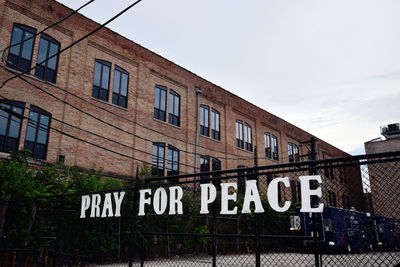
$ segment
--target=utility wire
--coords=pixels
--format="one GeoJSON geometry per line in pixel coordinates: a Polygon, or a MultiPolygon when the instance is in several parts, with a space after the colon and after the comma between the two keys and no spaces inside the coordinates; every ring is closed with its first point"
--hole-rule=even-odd
{"type": "MultiPolygon", "coordinates": [[[[88,116],[120,131],[148,142],[154,143],[154,141],[138,135],[123,129],[96,116],[91,114],[72,104],[58,97],[53,94],[29,81],[22,76],[18,77],[18,78],[46,94],[67,105],[88,116]]],[[[116,114],[102,107],[93,104],[87,100],[63,89],[56,87],[64,92],[68,92],[69,94],[74,96],[81,100],[98,108],[102,110],[118,117],[126,120],[132,123],[136,123],[140,126],[152,131],[156,132],[162,135],[178,141],[185,142],[182,140],[180,140],[175,137],[169,135],[147,127],[142,125],[122,116],[116,114]]],[[[237,158],[221,157],[215,156],[214,158],[226,160],[253,160],[254,156],[242,158],[237,158]]],[[[198,146],[206,150],[212,151],[225,154],[225,152],[217,150],[210,149],[202,146],[198,146]]],[[[194,155],[196,153],[184,150],[180,150],[181,152],[194,155]]],[[[15,73],[7,68],[3,67],[6,70],[12,73],[15,73]]],[[[187,144],[195,145],[191,143],[187,144]]]]}
{"type": "MultiPolygon", "coordinates": [[[[21,78],[22,75],[27,73],[34,69],[39,65],[56,56],[69,49],[81,41],[93,34],[124,13],[137,4],[143,0],[138,0],[126,8],[109,20],[95,29],[63,49],[57,53],[49,57],[32,68],[28,70],[15,75],[11,77],[4,81],[0,88],[0,89],[9,81],[17,77],[21,78]]],[[[185,142],[176,138],[161,132],[150,128],[137,122],[135,122],[129,119],[111,112],[108,110],[98,106],[93,105],[104,110],[105,111],[117,116],[142,127],[146,129],[179,141],[185,142]]],[[[5,50],[10,48],[10,47],[18,45],[29,39],[34,37],[48,29],[67,19],[84,7],[88,5],[95,0],[91,0],[73,12],[68,16],[57,22],[47,27],[35,35],[19,43],[10,46],[4,49],[5,50]]],[[[136,135],[129,132],[121,128],[99,119],[101,122],[106,124],[119,130],[132,135],[146,141],[153,142],[153,141],[136,135]]],[[[227,160],[249,160],[254,159],[254,157],[238,158],[219,157],[215,157],[215,158],[227,160]]],[[[201,146],[197,146],[204,149],[224,154],[227,152],[216,150],[211,149],[201,146]]],[[[61,90],[65,91],[82,100],[89,102],[76,95],[58,87],[55,87],[61,90]]],[[[184,150],[180,150],[181,152],[195,155],[196,153],[184,150]]],[[[85,114],[94,118],[98,120],[98,118],[84,111],[85,114]]],[[[67,102],[60,99],[51,94],[49,94],[66,104],[67,102]]],[[[68,103],[70,106],[76,108],[78,111],[83,112],[82,110],[68,103]]],[[[23,79],[24,81],[33,85],[33,84],[23,79]]],[[[187,142],[190,145],[196,145],[191,143],[187,142]]],[[[34,86],[39,89],[35,84],[34,86]]]]}
{"type": "Polygon", "coordinates": [[[20,45],[29,40],[34,38],[40,34],[53,27],[66,20],[75,14],[83,8],[95,1],[96,0],[91,0],[89,1],[77,9],[75,10],[67,16],[56,22],[48,26],[42,30],[38,32],[34,35],[26,39],[21,41],[18,43],[12,44],[5,48],[1,51],[0,52],[3,52],[11,48],[12,47],[20,45]]]}
{"type": "MultiPolygon", "coordinates": [[[[49,129],[51,129],[63,135],[91,145],[107,151],[118,155],[124,157],[144,163],[151,165],[153,165],[154,164],[149,162],[118,152],[113,150],[91,142],[78,137],[72,135],[56,128],[49,125],[46,125],[42,123],[33,121],[31,120],[27,117],[21,114],[16,113],[10,110],[4,109],[6,108],[2,108],[0,109],[12,115],[21,119],[28,119],[28,124],[35,127],[37,126],[42,130],[46,131],[49,129]]],[[[151,153],[130,147],[128,148],[133,149],[146,154],[154,156],[151,153]]],[[[193,168],[193,166],[182,163],[178,164],[184,166],[191,168],[193,168]]],[[[20,123],[21,122],[11,118],[11,120],[15,122],[20,123]]],[[[1,117],[8,119],[8,117],[4,117],[6,116],[0,114],[0,118],[1,117]]],[[[0,97],[6,100],[10,100],[2,96],[1,94],[0,97]]],[[[166,158],[167,164],[167,166],[170,161],[166,158]]],[[[187,174],[189,174],[185,172],[179,171],[180,173],[187,174]]],[[[172,170],[167,167],[167,171],[172,170]]],[[[101,136],[97,135],[100,137],[104,138],[106,138],[101,136]]],[[[81,130],[83,130],[77,127],[75,127],[81,130]]],[[[54,119],[56,118],[51,118],[54,119]]]]}
{"type": "Polygon", "coordinates": [[[11,77],[7,79],[1,84],[0,89],[4,87],[5,84],[9,81],[28,73],[33,70],[38,66],[52,58],[57,56],[74,46],[83,40],[87,38],[117,18],[137,4],[143,0],[137,0],[126,8],[113,17],[90,32],[74,42],[69,45],[58,52],[51,56],[50,56],[44,60],[28,70],[22,72],[11,77]]]}

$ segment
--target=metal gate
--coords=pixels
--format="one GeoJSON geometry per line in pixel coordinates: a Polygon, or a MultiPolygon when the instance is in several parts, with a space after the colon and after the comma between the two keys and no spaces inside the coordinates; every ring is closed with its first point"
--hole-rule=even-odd
{"type": "Polygon", "coordinates": [[[46,266],[65,265],[83,266],[87,265],[142,266],[360,266],[394,266],[400,262],[400,152],[323,160],[318,160],[168,177],[137,179],[121,188],[70,194],[50,195],[37,198],[14,199],[0,203],[8,206],[3,227],[2,250],[2,266],[46,266]],[[120,195],[125,192],[124,199],[120,206],[121,217],[90,217],[90,207],[85,218],[81,218],[83,196],[98,195],[101,200],[100,205],[104,205],[108,193],[120,195]],[[182,200],[183,215],[168,215],[168,207],[163,214],[157,215],[153,206],[155,191],[160,188],[168,189],[177,185],[183,189],[182,200]],[[324,204],[323,213],[305,213],[300,211],[302,200],[300,176],[319,175],[322,183],[310,183],[310,189],[321,188],[322,198],[311,198],[311,205],[324,204]],[[246,181],[256,181],[263,212],[256,213],[254,202],[250,206],[250,213],[243,212],[246,181]],[[216,199],[208,206],[209,214],[200,213],[201,189],[203,184],[212,184],[216,189],[216,199]],[[276,179],[288,177],[288,184],[278,183],[276,192],[280,208],[290,200],[290,208],[283,212],[277,212],[271,206],[268,189],[276,179]],[[151,189],[151,205],[146,205],[145,216],[139,216],[139,191],[151,189]],[[221,194],[236,195],[236,201],[228,200],[228,206],[222,207],[221,194]],[[236,206],[237,213],[232,215],[221,214],[221,209],[233,210],[236,206]],[[232,187],[221,193],[221,184],[236,184],[237,188],[232,187]],[[33,207],[35,211],[35,220],[31,220],[33,207]]]}

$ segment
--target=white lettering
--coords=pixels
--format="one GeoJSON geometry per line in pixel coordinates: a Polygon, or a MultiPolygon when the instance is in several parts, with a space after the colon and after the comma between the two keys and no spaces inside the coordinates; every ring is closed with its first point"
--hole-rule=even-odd
{"type": "Polygon", "coordinates": [[[236,201],[237,197],[237,196],[236,192],[230,195],[228,191],[229,187],[233,187],[236,191],[237,187],[237,183],[221,183],[221,209],[220,214],[226,215],[230,215],[237,214],[237,206],[235,206],[233,210],[229,210],[228,204],[229,200],[236,201]]]}
{"type": "Polygon", "coordinates": [[[112,193],[106,193],[103,205],[102,215],[101,216],[102,218],[107,217],[107,213],[108,213],[108,217],[113,217],[112,203],[111,194],[112,193]]]}
{"type": "Polygon", "coordinates": [[[151,199],[150,198],[146,198],[146,194],[152,195],[151,194],[151,189],[141,189],[143,190],[139,190],[139,211],[138,216],[144,216],[145,214],[145,204],[146,204],[150,205],[151,201],[151,199]]]}
{"type": "Polygon", "coordinates": [[[257,186],[257,181],[255,180],[249,180],[247,181],[246,182],[246,187],[244,201],[242,211],[242,213],[250,213],[250,202],[254,202],[255,208],[254,212],[256,213],[260,213],[264,212],[260,198],[260,197],[257,186]]]}
{"type": "Polygon", "coordinates": [[[314,212],[319,213],[323,212],[324,203],[319,203],[318,207],[316,208],[312,208],[311,205],[311,195],[315,195],[319,197],[323,196],[322,195],[321,186],[316,189],[313,189],[315,190],[310,189],[310,181],[313,180],[317,181],[320,185],[321,181],[321,177],[318,175],[316,175],[312,176],[300,176],[299,178],[301,182],[301,199],[302,205],[300,211],[301,212],[308,212],[312,213],[314,212]]]}
{"type": "Polygon", "coordinates": [[[208,205],[214,201],[215,201],[216,197],[216,189],[214,185],[209,183],[207,184],[202,184],[200,185],[201,189],[201,207],[200,214],[209,214],[208,205]]]}
{"type": "Polygon", "coordinates": [[[170,198],[169,215],[182,214],[183,214],[183,205],[181,200],[183,196],[183,191],[181,187],[177,186],[173,186],[169,188],[170,194],[170,198]],[[176,209],[176,205],[177,207],[177,212],[176,209]]]}
{"type": "Polygon", "coordinates": [[[92,195],[92,197],[91,213],[90,217],[100,217],[100,205],[99,207],[101,200],[101,196],[99,194],[96,194],[92,195]]]}
{"type": "Polygon", "coordinates": [[[116,206],[115,213],[115,217],[119,217],[121,216],[120,212],[121,208],[121,204],[125,194],[125,192],[120,192],[119,194],[119,198],[118,196],[118,192],[114,192],[113,194],[116,206]]]}
{"type": "Polygon", "coordinates": [[[286,186],[284,187],[290,187],[289,177],[284,177],[286,178],[276,178],[272,180],[268,186],[268,192],[267,190],[269,205],[270,203],[271,208],[276,211],[281,212],[287,211],[290,207],[291,203],[290,201],[285,201],[284,207],[280,207],[279,204],[278,194],[279,186],[279,182],[284,182],[282,183],[286,186]]]}
{"type": "Polygon", "coordinates": [[[85,217],[86,213],[85,215],[86,210],[90,207],[90,197],[89,195],[85,195],[80,197],[82,198],[81,202],[81,213],[80,218],[85,218],[86,216],[85,217]]]}
{"type": "Polygon", "coordinates": [[[153,206],[154,210],[157,215],[160,215],[165,212],[165,211],[167,207],[167,194],[165,189],[160,187],[155,191],[153,199],[153,206]]]}

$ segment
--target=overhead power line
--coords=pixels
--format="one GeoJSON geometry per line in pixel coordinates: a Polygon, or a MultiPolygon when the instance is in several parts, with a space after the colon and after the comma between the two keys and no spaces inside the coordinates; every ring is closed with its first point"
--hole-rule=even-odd
{"type": "MultiPolygon", "coordinates": [[[[59,101],[92,118],[98,121],[111,127],[127,134],[148,142],[154,143],[155,141],[146,138],[133,133],[106,121],[68,102],[42,88],[31,82],[22,76],[17,77],[22,80],[28,84],[59,101]]],[[[182,140],[180,140],[175,137],[169,135],[153,129],[149,128],[122,116],[116,114],[102,107],[93,104],[87,100],[63,89],[56,87],[64,92],[68,93],[83,101],[96,107],[108,113],[138,125],[147,129],[158,133],[169,138],[180,141],[181,142],[185,142],[182,140]]],[[[226,160],[253,160],[254,156],[247,157],[243,158],[234,158],[214,156],[214,158],[226,160]]],[[[206,150],[211,151],[217,152],[222,154],[226,154],[226,152],[207,148],[208,147],[198,146],[206,150]]],[[[184,150],[180,150],[181,152],[193,155],[196,153],[184,150]]],[[[15,73],[8,69],[4,67],[4,69],[12,73],[15,73]]],[[[195,144],[187,143],[193,145],[195,144]]]]}
{"type": "MultiPolygon", "coordinates": [[[[126,158],[127,158],[143,163],[151,165],[153,165],[153,163],[124,154],[105,147],[75,136],[66,132],[49,125],[46,125],[42,123],[29,120],[29,118],[25,116],[2,108],[1,110],[2,110],[11,114],[21,119],[28,119],[28,123],[32,126],[37,126],[42,130],[46,131],[47,129],[51,129],[61,134],[74,139],[88,144],[104,150],[126,158]]],[[[137,151],[145,154],[152,155],[151,153],[133,148],[134,147],[128,147],[131,149],[137,150],[137,151]]],[[[179,165],[184,166],[191,168],[193,168],[193,166],[182,163],[179,162],[179,165]]],[[[4,96],[0,95],[0,98],[7,100],[10,100],[4,97],[4,96]]],[[[96,136],[103,138],[107,138],[102,136],[96,134],[96,136]]],[[[77,127],[73,127],[80,129],[78,130],[87,131],[77,127]]],[[[0,114],[0,117],[6,118],[8,118],[4,116],[0,114]]],[[[181,173],[188,174],[188,173],[180,171],[179,172],[181,173]]],[[[52,117],[52,120],[58,120],[52,117]]],[[[14,120],[12,121],[19,123],[18,121],[14,120]]],[[[168,158],[167,160],[166,158],[167,163],[169,162],[168,158]]],[[[169,170],[171,169],[167,168],[165,169],[169,170]]],[[[89,133],[94,134],[94,133],[89,132],[89,133]]]]}
{"type": "Polygon", "coordinates": [[[89,1],[77,9],[75,10],[67,16],[56,22],[48,26],[47,27],[28,38],[17,43],[9,45],[1,51],[5,51],[11,48],[12,47],[20,45],[29,40],[34,38],[40,34],[53,27],[68,19],[69,18],[88,5],[95,1],[96,0],[91,0],[89,1]]]}
{"type": "Polygon", "coordinates": [[[1,84],[0,89],[4,87],[5,84],[9,81],[28,73],[33,70],[38,66],[52,58],[57,56],[71,48],[77,44],[90,36],[96,32],[101,29],[114,20],[142,1],[143,0],[137,0],[132,4],[104,23],[100,25],[96,28],[69,45],[53,55],[48,57],[44,60],[28,70],[22,72],[11,77],[7,79],[1,84]]]}

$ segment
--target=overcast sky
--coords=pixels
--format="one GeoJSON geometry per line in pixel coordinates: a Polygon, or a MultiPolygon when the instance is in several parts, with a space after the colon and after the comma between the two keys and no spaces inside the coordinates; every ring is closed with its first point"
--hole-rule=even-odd
{"type": "MultiPolygon", "coordinates": [[[[379,126],[400,121],[400,1],[338,0],[321,1],[291,0],[254,0],[250,1],[228,0],[144,0],[112,23],[108,27],[124,36],[208,80],[334,145],[354,155],[364,153],[364,142],[380,136],[379,126]]],[[[97,0],[80,12],[97,22],[103,23],[134,1],[125,0],[97,0]]],[[[88,0],[62,0],[60,2],[75,10],[88,0]]]]}

